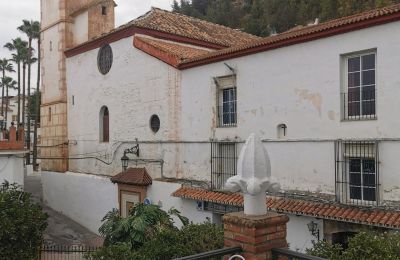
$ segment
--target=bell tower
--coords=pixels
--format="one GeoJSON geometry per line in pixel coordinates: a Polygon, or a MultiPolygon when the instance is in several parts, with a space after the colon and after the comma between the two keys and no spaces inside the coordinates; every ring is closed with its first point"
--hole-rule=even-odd
{"type": "Polygon", "coordinates": [[[85,42],[95,37],[114,29],[114,21],[115,17],[114,13],[115,3],[113,0],[41,0],[41,55],[40,59],[41,65],[41,94],[42,98],[41,109],[41,132],[39,153],[41,160],[42,170],[49,171],[64,172],[68,170],[68,160],[69,155],[68,148],[67,95],[66,72],[66,58],[63,51],[85,42]]]}

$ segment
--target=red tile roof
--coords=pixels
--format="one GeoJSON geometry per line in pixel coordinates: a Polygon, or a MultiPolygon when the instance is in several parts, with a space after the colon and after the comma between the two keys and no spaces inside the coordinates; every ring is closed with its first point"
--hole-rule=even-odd
{"type": "Polygon", "coordinates": [[[106,43],[110,43],[136,34],[142,34],[165,39],[216,49],[220,49],[228,47],[237,46],[250,43],[261,38],[241,31],[188,16],[156,8],[152,8],[150,12],[107,33],[67,50],[65,53],[68,58],[78,54],[97,48],[106,43]]]}
{"type": "Polygon", "coordinates": [[[168,11],[153,7],[151,11],[127,24],[127,26],[133,26],[149,29],[156,30],[172,34],[195,39],[227,47],[240,45],[249,43],[260,38],[256,36],[224,26],[178,13],[168,11]]]}
{"type": "Polygon", "coordinates": [[[147,172],[145,168],[128,168],[127,170],[116,175],[111,178],[111,181],[114,183],[142,186],[147,186],[152,184],[152,179],[148,173],[147,172]]]}
{"type": "Polygon", "coordinates": [[[228,59],[265,51],[299,43],[305,42],[361,29],[386,23],[400,20],[400,4],[395,4],[395,5],[373,10],[350,16],[333,20],[315,25],[307,26],[296,30],[290,30],[284,33],[269,37],[256,41],[252,41],[251,43],[224,49],[188,60],[180,64],[179,68],[184,69],[197,66],[228,59]]]}
{"type": "MultiPolygon", "coordinates": [[[[266,198],[266,203],[268,210],[284,213],[299,215],[309,216],[326,219],[363,224],[398,229],[400,229],[400,211],[392,210],[365,208],[335,203],[327,203],[279,197],[269,197],[266,198]]],[[[243,199],[242,195],[234,193],[224,193],[189,187],[182,187],[174,192],[171,196],[191,199],[242,207],[243,205],[243,199]]]]}
{"type": "Polygon", "coordinates": [[[185,45],[168,41],[152,38],[136,36],[134,39],[134,46],[139,49],[167,63],[172,66],[176,67],[180,63],[191,58],[193,58],[203,54],[206,54],[210,52],[210,50],[193,46],[185,45]]]}

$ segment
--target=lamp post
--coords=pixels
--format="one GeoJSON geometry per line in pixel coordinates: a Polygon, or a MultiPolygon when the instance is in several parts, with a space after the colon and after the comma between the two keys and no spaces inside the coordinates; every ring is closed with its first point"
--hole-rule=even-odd
{"type": "Polygon", "coordinates": [[[123,171],[126,171],[128,167],[130,158],[126,155],[129,154],[134,154],[138,157],[139,157],[139,153],[140,149],[139,146],[138,139],[136,139],[136,145],[128,149],[125,149],[124,152],[123,156],[121,158],[122,167],[123,171]]]}

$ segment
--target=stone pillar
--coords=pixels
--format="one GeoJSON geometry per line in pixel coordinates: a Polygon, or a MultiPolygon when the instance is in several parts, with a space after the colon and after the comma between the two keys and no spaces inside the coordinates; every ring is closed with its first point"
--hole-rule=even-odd
{"type": "Polygon", "coordinates": [[[234,247],[239,246],[244,250],[242,255],[247,260],[271,260],[272,258],[271,249],[276,248],[283,248],[287,247],[286,234],[286,225],[289,220],[288,216],[275,213],[269,213],[259,216],[253,216],[245,215],[244,212],[237,212],[228,214],[223,217],[224,229],[224,247],[234,247]]]}

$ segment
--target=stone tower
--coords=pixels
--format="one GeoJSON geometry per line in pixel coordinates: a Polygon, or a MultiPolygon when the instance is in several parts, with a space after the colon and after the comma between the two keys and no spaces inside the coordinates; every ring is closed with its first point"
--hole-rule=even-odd
{"type": "Polygon", "coordinates": [[[112,0],[41,0],[41,77],[42,81],[41,90],[42,97],[41,114],[41,140],[39,152],[40,157],[50,159],[42,159],[42,170],[51,171],[64,172],[68,170],[68,148],[67,101],[66,68],[66,60],[64,51],[89,40],[96,36],[100,35],[114,29],[114,12],[115,2],[112,0]]]}

